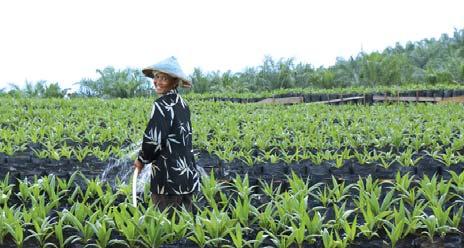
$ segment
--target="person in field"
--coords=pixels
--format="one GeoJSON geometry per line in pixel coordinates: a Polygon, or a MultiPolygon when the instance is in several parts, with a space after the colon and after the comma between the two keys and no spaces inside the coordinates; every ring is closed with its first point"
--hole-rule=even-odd
{"type": "Polygon", "coordinates": [[[189,107],[178,92],[178,87],[190,88],[192,83],[183,72],[175,57],[170,57],[142,70],[145,76],[153,78],[154,89],[159,97],[154,102],[148,124],[144,132],[142,147],[133,165],[141,170],[147,164],[152,164],[151,181],[152,202],[162,211],[168,207],[174,207],[180,209],[183,205],[187,210],[192,211],[192,196],[195,192],[200,190],[200,176],[195,163],[192,146],[192,128],[189,107]]]}

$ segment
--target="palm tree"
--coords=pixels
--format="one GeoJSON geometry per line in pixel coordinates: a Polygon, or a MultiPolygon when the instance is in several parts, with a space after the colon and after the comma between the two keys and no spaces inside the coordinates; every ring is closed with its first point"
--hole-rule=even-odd
{"type": "Polygon", "coordinates": [[[338,76],[338,80],[336,81],[341,81],[341,83],[348,83],[351,85],[359,85],[360,83],[360,74],[361,68],[360,63],[357,59],[355,60],[351,55],[349,60],[345,60],[342,58],[337,58],[337,60],[334,70],[339,74],[338,76]]]}
{"type": "Polygon", "coordinates": [[[452,47],[455,48],[459,57],[464,58],[464,29],[459,30],[455,29],[453,36],[454,43],[453,41],[452,47]]]}
{"type": "Polygon", "coordinates": [[[117,70],[112,67],[107,67],[102,70],[96,70],[100,77],[96,80],[84,79],[79,82],[80,87],[79,92],[88,96],[97,96],[129,98],[139,95],[149,95],[150,83],[142,74],[139,70],[134,70],[129,68],[122,70],[117,70]]]}
{"type": "Polygon", "coordinates": [[[207,78],[203,73],[200,68],[194,68],[194,70],[192,76],[193,87],[193,91],[197,93],[204,93],[208,91],[209,89],[209,82],[207,78]]]}

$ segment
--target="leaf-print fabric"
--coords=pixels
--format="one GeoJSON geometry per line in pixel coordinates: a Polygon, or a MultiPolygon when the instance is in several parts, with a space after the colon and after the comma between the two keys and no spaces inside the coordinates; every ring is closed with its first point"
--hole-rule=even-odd
{"type": "Polygon", "coordinates": [[[139,153],[138,159],[144,164],[152,163],[151,189],[152,193],[173,195],[176,194],[189,194],[200,189],[200,177],[195,164],[192,147],[192,133],[189,107],[175,89],[161,96],[154,102],[150,120],[144,133],[142,147],[139,153]]]}

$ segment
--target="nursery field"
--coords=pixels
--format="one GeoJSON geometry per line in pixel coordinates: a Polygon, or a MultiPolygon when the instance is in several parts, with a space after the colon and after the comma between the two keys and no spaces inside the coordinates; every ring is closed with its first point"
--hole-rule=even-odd
{"type": "Polygon", "coordinates": [[[255,102],[272,97],[302,97],[304,102],[313,102],[330,100],[343,97],[362,96],[366,97],[365,102],[372,103],[372,95],[377,94],[389,96],[402,96],[435,97],[445,97],[464,96],[464,86],[460,84],[438,84],[434,85],[414,84],[409,84],[404,86],[393,86],[357,87],[349,87],[328,89],[298,88],[282,89],[262,92],[258,93],[246,92],[236,93],[232,92],[208,93],[192,95],[192,98],[196,99],[220,101],[228,101],[242,103],[255,102]]]}
{"type": "MultiPolygon", "coordinates": [[[[141,202],[135,209],[130,201],[131,185],[117,179],[114,185],[99,180],[109,161],[124,156],[125,148],[140,142],[154,99],[20,99],[0,98],[0,247],[82,247],[87,246],[110,247],[462,247],[464,192],[464,109],[462,104],[441,104],[415,103],[326,105],[306,103],[294,105],[269,105],[210,100],[210,96],[186,95],[192,113],[193,143],[197,164],[206,170],[209,176],[202,178],[202,190],[195,198],[197,206],[193,213],[179,212],[172,216],[157,211],[151,204],[148,189],[138,195],[141,202]]],[[[447,88],[439,94],[460,94],[460,88],[447,88]]]]}

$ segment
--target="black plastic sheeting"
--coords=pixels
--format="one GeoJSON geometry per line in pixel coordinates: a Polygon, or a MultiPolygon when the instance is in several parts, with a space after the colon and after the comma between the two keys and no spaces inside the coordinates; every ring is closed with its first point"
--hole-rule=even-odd
{"type": "Polygon", "coordinates": [[[360,177],[365,178],[370,175],[374,179],[394,179],[398,171],[402,175],[407,174],[413,175],[417,178],[423,178],[426,174],[429,178],[436,174],[439,178],[450,179],[450,171],[460,174],[464,169],[464,163],[455,164],[448,167],[436,160],[428,156],[424,156],[415,167],[405,167],[396,162],[385,168],[378,163],[361,165],[356,159],[345,160],[343,167],[337,168],[334,161],[325,161],[317,165],[308,160],[299,161],[291,164],[287,164],[282,162],[272,164],[266,163],[249,166],[240,160],[235,160],[229,163],[220,160],[217,156],[208,154],[204,152],[199,155],[197,164],[201,166],[209,173],[213,172],[216,178],[223,179],[233,179],[237,174],[242,176],[248,174],[250,178],[277,179],[285,179],[294,173],[300,177],[307,178],[315,182],[330,181],[332,177],[350,182],[357,181],[360,177]]]}
{"type": "MultiPolygon", "coordinates": [[[[429,178],[436,174],[439,178],[450,179],[450,170],[458,174],[464,171],[464,163],[455,164],[448,167],[439,161],[435,160],[431,157],[426,155],[420,160],[416,166],[410,167],[403,166],[396,162],[385,168],[379,163],[361,164],[355,159],[345,160],[342,167],[337,168],[334,161],[325,161],[317,165],[308,160],[304,160],[288,164],[282,162],[274,163],[263,163],[250,166],[239,160],[234,160],[230,162],[221,161],[216,155],[211,155],[204,151],[200,151],[196,161],[197,165],[203,167],[208,174],[214,172],[216,179],[231,180],[238,175],[243,176],[247,173],[251,179],[263,179],[267,181],[274,180],[284,180],[293,173],[303,178],[308,178],[313,182],[331,181],[332,176],[338,179],[350,182],[356,181],[360,178],[366,178],[369,174],[374,179],[394,179],[398,171],[403,175],[407,173],[413,175],[417,178],[423,178],[426,174],[429,178]]],[[[92,156],[88,157],[81,162],[74,159],[62,159],[58,161],[47,159],[39,159],[29,153],[16,154],[13,156],[6,156],[0,152],[0,178],[3,178],[7,173],[16,178],[22,179],[27,177],[53,174],[57,176],[67,178],[78,169],[85,175],[90,178],[100,177],[107,165],[109,161],[101,161],[97,158],[92,156]]],[[[109,177],[117,175],[118,170],[117,166],[110,172],[109,177]]]]}
{"type": "MultiPolygon", "coordinates": [[[[211,155],[204,151],[200,151],[197,160],[197,165],[201,166],[208,173],[214,173],[217,180],[224,181],[232,181],[237,175],[242,176],[248,173],[250,186],[260,186],[260,180],[271,182],[276,186],[280,184],[282,192],[288,190],[289,186],[287,179],[293,172],[300,177],[309,179],[311,183],[325,182],[330,186],[332,177],[350,183],[355,182],[360,178],[366,178],[369,174],[374,179],[394,179],[398,171],[402,174],[409,173],[417,178],[421,178],[426,175],[430,177],[434,175],[444,179],[450,179],[450,170],[460,174],[464,169],[464,162],[448,167],[430,157],[425,156],[415,167],[404,167],[395,162],[388,168],[384,168],[377,164],[360,165],[358,161],[353,159],[345,161],[343,167],[336,168],[333,161],[326,161],[319,165],[315,165],[310,161],[300,161],[292,164],[278,163],[273,164],[269,163],[257,164],[251,167],[239,160],[235,160],[229,163],[222,161],[215,155],[211,155]]],[[[74,159],[65,159],[58,161],[46,159],[39,159],[28,153],[24,153],[13,156],[6,156],[0,153],[0,176],[1,180],[8,172],[12,181],[16,178],[22,179],[26,177],[46,175],[51,174],[67,179],[74,171],[79,170],[89,178],[100,177],[108,162],[99,160],[94,157],[90,157],[81,162],[74,159]]],[[[399,241],[396,247],[464,247],[463,236],[459,234],[449,234],[443,239],[437,238],[436,243],[430,244],[426,238],[417,236],[409,236],[399,241]]],[[[360,237],[349,247],[385,247],[384,238],[374,238],[370,240],[360,237]]],[[[197,247],[193,242],[184,239],[174,244],[166,245],[161,247],[197,247]]],[[[259,206],[269,201],[266,197],[254,199],[253,205],[259,206]]],[[[354,201],[350,198],[346,200],[346,209],[355,209],[354,201]]],[[[303,247],[323,247],[319,238],[316,244],[307,244],[303,247]]],[[[326,219],[330,219],[333,212],[330,205],[326,210],[326,219]]],[[[23,247],[36,247],[36,243],[31,239],[23,247]]],[[[230,189],[225,189],[232,200],[237,194],[230,189]]],[[[261,187],[254,187],[254,194],[263,194],[261,187]]],[[[3,247],[15,247],[11,240],[7,240],[3,247]]],[[[385,197],[387,187],[383,187],[381,199],[385,197]]],[[[253,239],[257,233],[250,233],[248,239],[253,239]]],[[[319,204],[314,200],[308,204],[312,206],[319,204]]],[[[264,245],[274,246],[268,239],[264,245]]],[[[206,207],[205,202],[198,202],[199,206],[206,207]]],[[[362,218],[358,217],[358,223],[362,223],[362,218]]],[[[386,237],[385,233],[381,233],[380,237],[386,237]]],[[[354,188],[349,192],[354,195],[354,188]]],[[[77,244],[70,247],[81,247],[77,244]]],[[[456,204],[451,202],[446,205],[456,204]]]]}
{"type": "MultiPolygon", "coordinates": [[[[307,103],[312,102],[327,101],[336,99],[352,97],[359,96],[364,96],[364,99],[357,100],[353,102],[356,102],[370,104],[374,103],[373,98],[373,94],[378,94],[388,96],[413,97],[447,97],[464,96],[464,90],[460,89],[442,89],[438,90],[414,90],[399,92],[400,93],[380,92],[363,94],[359,93],[341,94],[314,94],[292,93],[280,94],[272,96],[274,98],[297,97],[303,97],[303,102],[307,103]]],[[[206,100],[217,101],[226,101],[238,103],[252,103],[260,101],[272,97],[249,98],[238,98],[216,97],[204,99],[206,100]]]]}

